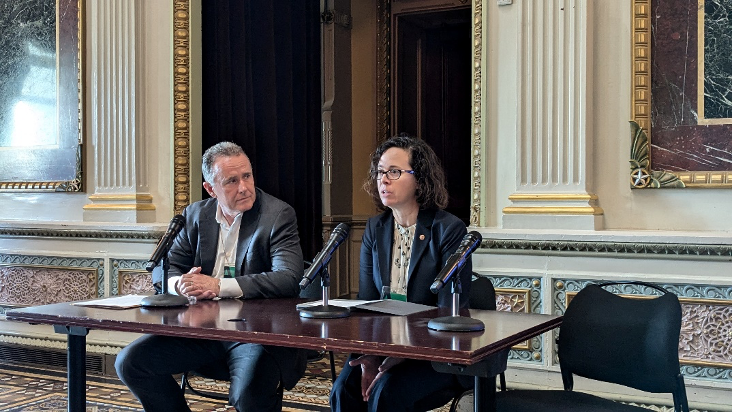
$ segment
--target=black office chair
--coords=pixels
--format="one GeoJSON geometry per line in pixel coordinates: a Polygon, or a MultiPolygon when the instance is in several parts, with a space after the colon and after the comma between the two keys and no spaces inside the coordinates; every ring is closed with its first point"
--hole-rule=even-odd
{"type": "Polygon", "coordinates": [[[546,411],[609,411],[649,411],[646,409],[617,402],[573,390],[573,375],[618,384],[653,393],[672,393],[675,412],[689,412],[683,377],[680,372],[678,349],[681,321],[681,309],[677,296],[657,286],[640,282],[614,282],[588,285],[573,298],[567,309],[559,332],[558,351],[564,390],[511,390],[497,394],[497,412],[546,411]],[[663,295],[650,299],[627,298],[616,295],[602,288],[609,285],[630,283],[642,285],[662,291],[663,295]]]}
{"type": "MultiPolygon", "coordinates": [[[[230,376],[227,363],[222,362],[221,363],[211,364],[200,368],[195,371],[186,372],[182,375],[181,382],[181,389],[185,395],[187,389],[196,395],[209,398],[226,401],[230,400],[229,399],[227,390],[225,394],[220,394],[215,392],[203,391],[198,390],[192,386],[189,380],[189,376],[193,374],[218,381],[224,381],[228,382],[230,380],[230,376]]],[[[279,390],[282,391],[282,385],[279,390]]]]}

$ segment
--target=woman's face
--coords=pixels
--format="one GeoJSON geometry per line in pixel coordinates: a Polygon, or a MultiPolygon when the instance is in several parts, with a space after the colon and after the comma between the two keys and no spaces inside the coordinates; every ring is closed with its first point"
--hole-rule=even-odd
{"type": "MultiPolygon", "coordinates": [[[[379,195],[383,205],[394,210],[399,210],[402,208],[414,208],[417,204],[416,189],[417,191],[417,181],[413,174],[402,172],[398,180],[390,180],[386,174],[379,178],[377,184],[379,195]]],[[[409,156],[408,151],[400,148],[393,147],[385,151],[380,158],[377,169],[383,171],[387,171],[391,169],[406,170],[412,170],[409,161],[409,156]]]]}

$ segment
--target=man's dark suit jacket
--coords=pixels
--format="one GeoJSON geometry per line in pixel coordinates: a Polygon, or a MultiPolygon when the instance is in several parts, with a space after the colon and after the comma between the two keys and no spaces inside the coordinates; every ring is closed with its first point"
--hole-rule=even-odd
{"type": "MultiPolygon", "coordinates": [[[[236,278],[243,292],[243,298],[264,298],[297,297],[299,293],[299,283],[304,273],[304,263],[298,235],[295,211],[288,204],[256,188],[256,200],[251,209],[243,213],[239,234],[236,256],[236,278]]],[[[212,275],[218,249],[220,224],[216,221],[217,199],[211,198],[191,204],[184,211],[185,227],[178,235],[169,253],[170,264],[169,277],[178,276],[197,266],[202,267],[201,274],[212,275]]],[[[291,348],[267,346],[269,352],[278,360],[282,374],[283,385],[287,388],[292,388],[300,378],[305,368],[305,351],[291,348]]],[[[162,278],[161,270],[153,272],[153,283],[159,283],[162,278]]]]}
{"type": "MultiPolygon", "coordinates": [[[[455,216],[442,210],[419,210],[410,260],[407,294],[407,299],[411,302],[435,306],[450,307],[452,303],[451,286],[446,284],[437,295],[430,291],[431,285],[451,254],[455,252],[467,231],[465,224],[455,216]]],[[[392,249],[394,232],[394,219],[390,209],[368,220],[362,240],[360,259],[360,269],[358,298],[367,300],[380,299],[383,285],[390,285],[392,249]]],[[[462,292],[460,299],[461,307],[467,307],[471,283],[472,264],[469,258],[460,273],[462,292]]]]}

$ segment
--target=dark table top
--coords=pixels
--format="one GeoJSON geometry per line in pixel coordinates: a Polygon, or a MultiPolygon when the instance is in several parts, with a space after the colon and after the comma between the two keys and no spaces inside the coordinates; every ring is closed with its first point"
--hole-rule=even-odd
{"type": "Polygon", "coordinates": [[[312,319],[300,317],[295,306],[304,299],[263,299],[249,300],[228,299],[219,301],[201,301],[189,307],[163,308],[103,309],[62,303],[11,310],[5,314],[8,320],[39,324],[82,327],[87,329],[108,330],[245,342],[341,352],[351,352],[472,365],[492,354],[559,326],[562,321],[562,316],[477,310],[461,310],[461,316],[469,315],[484,322],[486,329],[480,332],[441,332],[428,329],[427,324],[430,319],[451,314],[449,308],[438,308],[406,316],[393,316],[358,310],[353,311],[349,317],[338,319],[312,319]]]}

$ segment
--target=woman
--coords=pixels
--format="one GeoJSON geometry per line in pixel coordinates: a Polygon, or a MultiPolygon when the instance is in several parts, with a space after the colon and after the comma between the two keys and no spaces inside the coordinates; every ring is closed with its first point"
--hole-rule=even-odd
{"type": "MultiPolygon", "coordinates": [[[[444,173],[435,152],[422,140],[402,135],[390,139],[381,144],[372,156],[369,178],[363,186],[383,213],[368,220],[362,242],[360,260],[360,275],[358,299],[372,300],[385,297],[434,306],[450,307],[452,300],[450,287],[444,287],[437,296],[430,291],[430,286],[450,255],[455,252],[467,231],[462,221],[443,210],[448,201],[444,173]]],[[[448,402],[454,392],[463,388],[454,375],[436,372],[429,362],[371,355],[358,356],[352,353],[334,384],[331,395],[331,408],[335,412],[374,411],[413,411],[434,409],[448,402]]],[[[461,307],[467,307],[472,269],[470,259],[460,272],[462,286],[461,307]]]]}

